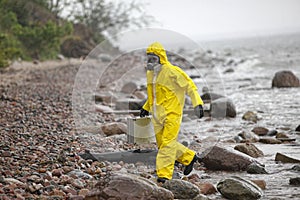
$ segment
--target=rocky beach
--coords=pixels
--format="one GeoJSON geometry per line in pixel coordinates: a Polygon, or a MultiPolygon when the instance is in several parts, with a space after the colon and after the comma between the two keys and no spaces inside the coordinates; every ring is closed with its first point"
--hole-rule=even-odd
{"type": "MultiPolygon", "coordinates": [[[[200,120],[191,115],[185,114],[178,140],[196,151],[201,158],[201,162],[196,164],[192,173],[187,177],[183,176],[181,164],[175,164],[174,179],[162,185],[156,183],[155,166],[151,163],[142,162],[107,161],[84,157],[86,154],[99,155],[104,153],[121,152],[140,149],[156,150],[155,144],[132,144],[127,141],[128,128],[126,123],[128,117],[133,117],[132,113],[115,113],[124,110],[137,110],[146,96],[145,88],[146,78],[143,63],[143,52],[139,51],[123,55],[116,60],[104,55],[90,59],[98,66],[108,66],[98,79],[97,87],[93,89],[92,100],[93,104],[87,109],[78,104],[79,87],[85,88],[78,79],[85,73],[82,68],[86,61],[78,59],[66,59],[33,63],[23,62],[16,62],[7,68],[1,69],[0,74],[0,199],[147,199],[300,199],[300,193],[300,81],[300,39],[297,35],[202,43],[201,50],[195,52],[177,51],[184,59],[170,55],[171,62],[180,66],[191,76],[199,88],[199,92],[205,101],[209,114],[200,120]]],[[[187,98],[186,109],[192,106],[187,98]]]]}

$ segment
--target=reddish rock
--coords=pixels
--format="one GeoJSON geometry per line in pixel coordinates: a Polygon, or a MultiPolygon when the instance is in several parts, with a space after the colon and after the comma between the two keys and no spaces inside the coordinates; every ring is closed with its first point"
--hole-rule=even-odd
{"type": "Polygon", "coordinates": [[[269,137],[263,137],[265,138],[261,138],[260,137],[259,142],[266,144],[279,144],[283,143],[279,140],[275,138],[269,137]]]}
{"type": "Polygon", "coordinates": [[[169,200],[174,199],[174,196],[171,191],[170,191],[158,186],[154,183],[147,179],[137,176],[129,174],[112,174],[112,175],[100,181],[96,184],[94,189],[88,193],[84,200],[109,199],[154,199],[169,200]]]}
{"type": "Polygon", "coordinates": [[[62,174],[63,170],[61,169],[53,169],[51,173],[52,173],[52,176],[55,176],[60,177],[62,174]]]}
{"type": "Polygon", "coordinates": [[[209,183],[196,183],[196,184],[200,190],[201,194],[207,195],[211,194],[215,194],[217,191],[216,187],[213,184],[209,183]]]}
{"type": "Polygon", "coordinates": [[[266,182],[263,180],[250,180],[263,190],[267,189],[266,188],[266,182]]]}
{"type": "Polygon", "coordinates": [[[272,87],[279,87],[277,88],[286,87],[300,87],[300,81],[298,77],[296,77],[294,73],[290,71],[280,71],[276,73],[272,81],[272,87]]]}
{"type": "Polygon", "coordinates": [[[103,132],[106,136],[117,135],[123,134],[127,133],[127,125],[123,123],[118,122],[114,122],[112,123],[108,123],[101,126],[101,128],[103,132]]]}
{"type": "Polygon", "coordinates": [[[248,143],[244,143],[246,144],[241,144],[234,147],[234,149],[246,154],[254,158],[260,157],[264,156],[263,152],[257,148],[254,144],[248,143]]]}
{"type": "Polygon", "coordinates": [[[260,136],[264,136],[267,135],[267,134],[269,130],[267,128],[261,127],[256,127],[252,129],[252,133],[253,131],[256,135],[260,136]]]}
{"type": "Polygon", "coordinates": [[[254,162],[256,162],[257,161],[253,158],[240,152],[228,149],[223,148],[218,146],[213,146],[213,147],[206,150],[201,154],[201,162],[203,162],[205,167],[208,169],[213,170],[220,170],[237,171],[241,171],[246,170],[249,165],[254,162]]]}

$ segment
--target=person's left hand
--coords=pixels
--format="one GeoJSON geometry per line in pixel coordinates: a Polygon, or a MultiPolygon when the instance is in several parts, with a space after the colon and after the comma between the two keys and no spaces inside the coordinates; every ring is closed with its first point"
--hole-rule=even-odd
{"type": "Polygon", "coordinates": [[[203,107],[202,105],[199,105],[195,107],[194,110],[195,114],[198,118],[202,118],[204,116],[204,112],[203,107]]]}

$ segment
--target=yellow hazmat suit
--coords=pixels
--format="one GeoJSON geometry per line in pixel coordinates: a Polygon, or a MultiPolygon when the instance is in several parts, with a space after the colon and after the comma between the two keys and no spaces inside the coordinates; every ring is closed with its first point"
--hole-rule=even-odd
{"type": "Polygon", "coordinates": [[[198,89],[190,77],[182,70],[178,67],[173,65],[168,61],[165,49],[163,47],[160,43],[156,42],[148,46],[146,53],[149,54],[156,54],[160,59],[161,68],[160,71],[150,70],[147,71],[147,90],[148,98],[143,107],[146,110],[152,113],[152,120],[156,137],[156,141],[159,149],[156,160],[156,169],[158,177],[163,178],[171,179],[173,174],[175,160],[185,165],[190,164],[194,157],[195,152],[189,149],[177,141],[179,131],[182,118],[183,109],[185,101],[185,94],[189,95],[192,101],[193,106],[203,105],[203,102],[198,93],[198,89]]]}

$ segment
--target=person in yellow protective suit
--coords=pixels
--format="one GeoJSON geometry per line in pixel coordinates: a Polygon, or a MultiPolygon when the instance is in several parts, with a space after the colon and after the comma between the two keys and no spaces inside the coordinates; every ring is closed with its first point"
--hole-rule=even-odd
{"type": "Polygon", "coordinates": [[[175,161],[177,161],[185,165],[184,174],[187,175],[192,171],[193,165],[198,159],[195,152],[186,147],[177,141],[179,131],[182,118],[183,109],[185,101],[185,94],[189,95],[192,101],[193,106],[195,109],[195,113],[199,118],[203,117],[203,102],[199,94],[196,86],[192,80],[183,70],[178,67],[173,65],[168,61],[165,49],[160,43],[156,42],[148,47],[146,51],[147,55],[147,91],[148,97],[140,112],[140,117],[144,117],[150,113],[152,114],[152,120],[156,137],[156,141],[159,149],[156,159],[156,170],[158,178],[157,181],[163,183],[167,180],[171,179],[173,174],[175,161]]]}

